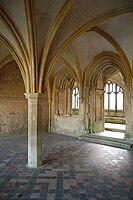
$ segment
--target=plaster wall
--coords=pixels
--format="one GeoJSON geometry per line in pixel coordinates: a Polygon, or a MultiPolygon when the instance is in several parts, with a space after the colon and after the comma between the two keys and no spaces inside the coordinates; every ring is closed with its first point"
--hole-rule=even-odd
{"type": "Polygon", "coordinates": [[[53,120],[54,122],[52,126],[52,132],[58,133],[61,134],[68,135],[72,136],[77,137],[82,134],[84,129],[83,126],[83,117],[81,116],[75,116],[77,115],[69,116],[59,116],[55,115],[53,120]]]}
{"type": "Polygon", "coordinates": [[[25,99],[16,99],[18,98],[12,99],[9,98],[5,99],[0,99],[0,136],[8,136],[21,134],[22,135],[27,134],[27,104],[25,99]]]}
{"type": "Polygon", "coordinates": [[[42,105],[42,133],[47,132],[48,131],[48,127],[49,115],[49,106],[47,97],[46,97],[43,102],[42,105]]]}
{"type": "MultiPolygon", "coordinates": [[[[28,130],[28,104],[27,100],[24,96],[25,90],[24,83],[19,69],[17,65],[14,61],[12,61],[3,67],[0,71],[0,136],[22,135],[27,134],[28,130]]],[[[48,130],[48,101],[46,97],[43,102],[42,113],[42,131],[44,132],[48,130]]]]}

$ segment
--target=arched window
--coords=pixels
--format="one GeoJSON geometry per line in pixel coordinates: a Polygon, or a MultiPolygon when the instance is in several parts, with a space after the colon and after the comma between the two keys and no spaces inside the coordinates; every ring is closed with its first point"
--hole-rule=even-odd
{"type": "Polygon", "coordinates": [[[119,110],[123,110],[123,104],[124,106],[123,97],[123,89],[117,84],[113,82],[110,81],[109,80],[105,86],[104,91],[104,109],[111,110],[115,110],[115,111],[119,110]]]}
{"type": "Polygon", "coordinates": [[[79,109],[79,91],[77,87],[74,87],[72,91],[72,108],[75,109],[79,109]]]}

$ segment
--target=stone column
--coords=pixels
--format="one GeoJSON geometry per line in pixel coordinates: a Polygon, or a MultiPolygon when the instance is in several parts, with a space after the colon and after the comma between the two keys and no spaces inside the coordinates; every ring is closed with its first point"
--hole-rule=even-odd
{"type": "Polygon", "coordinates": [[[89,89],[91,88],[87,87],[85,89],[85,110],[84,108],[85,112],[85,129],[88,131],[90,123],[90,110],[89,97],[89,89]]]}
{"type": "Polygon", "coordinates": [[[128,81],[125,85],[124,94],[124,109],[125,113],[126,125],[126,133],[125,138],[129,140],[133,145],[133,76],[132,79],[129,84],[128,81]]]}
{"type": "Polygon", "coordinates": [[[101,89],[96,88],[96,92],[95,97],[96,98],[95,101],[95,105],[96,113],[95,111],[96,117],[95,115],[96,119],[96,122],[94,123],[95,127],[94,129],[96,129],[93,131],[98,132],[103,132],[104,130],[104,91],[105,90],[101,89]]]}
{"type": "Polygon", "coordinates": [[[79,115],[83,116],[84,114],[84,99],[85,98],[81,97],[79,99],[79,106],[80,104],[79,109],[79,115]]]}
{"type": "Polygon", "coordinates": [[[34,93],[26,93],[25,95],[28,100],[28,166],[32,168],[36,168],[41,166],[42,164],[42,103],[44,98],[44,94],[34,93]]]}
{"type": "Polygon", "coordinates": [[[133,95],[129,95],[126,103],[126,111],[125,109],[126,113],[125,112],[126,115],[126,137],[128,138],[132,138],[133,140],[133,95]]]}

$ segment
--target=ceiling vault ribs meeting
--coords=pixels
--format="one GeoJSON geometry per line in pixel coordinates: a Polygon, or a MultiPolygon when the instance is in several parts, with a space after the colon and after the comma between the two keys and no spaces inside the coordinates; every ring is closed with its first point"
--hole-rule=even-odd
{"type": "Polygon", "coordinates": [[[1,8],[0,10],[1,14],[1,18],[6,27],[13,37],[13,38],[17,45],[16,47],[14,46],[13,42],[8,40],[4,35],[0,34],[1,41],[6,45],[14,57],[20,69],[23,78],[24,84],[25,82],[25,86],[27,93],[29,90],[29,74],[27,66],[28,60],[27,60],[28,58],[27,53],[20,36],[15,26],[11,20],[7,15],[1,8]],[[17,46],[19,47],[20,52],[18,52],[17,46]]]}
{"type": "Polygon", "coordinates": [[[32,1],[28,1],[30,0],[26,1],[25,2],[26,10],[28,25],[29,38],[30,54],[30,64],[31,68],[30,68],[31,84],[31,92],[39,92],[37,91],[38,85],[38,71],[37,58],[37,54],[36,37],[35,23],[34,14],[34,10],[32,1]]]}
{"type": "Polygon", "coordinates": [[[50,48],[52,42],[54,38],[56,32],[60,24],[60,22],[61,24],[63,20],[70,8],[72,4],[72,1],[67,0],[64,5],[62,9],[60,11],[56,17],[56,18],[53,23],[48,35],[46,42],[46,44],[44,46],[43,53],[42,51],[42,56],[40,64],[40,72],[39,76],[40,74],[39,87],[39,91],[41,91],[43,76],[45,66],[47,58],[50,48]]]}
{"type": "Polygon", "coordinates": [[[49,65],[49,67],[47,71],[47,75],[46,76],[50,73],[50,71],[54,65],[55,63],[63,52],[72,42],[74,40],[83,33],[87,31],[93,27],[95,27],[98,23],[103,22],[103,21],[115,16],[117,16],[121,14],[133,11],[133,7],[129,6],[129,7],[120,8],[103,14],[104,15],[99,16],[92,20],[87,23],[81,27],[69,36],[66,41],[64,41],[63,45],[62,43],[59,49],[51,59],[51,61],[49,65]]]}
{"type": "MultiPolygon", "coordinates": [[[[73,11],[72,17],[77,17],[77,22],[78,20],[77,11],[79,11],[79,16],[82,18],[83,12],[88,9],[81,7],[81,1],[58,1],[58,6],[56,7],[53,0],[50,2],[24,0],[20,2],[15,1],[10,8],[6,1],[1,0],[1,6],[0,10],[1,14],[1,22],[2,26],[0,32],[1,44],[3,43],[7,48],[7,54],[0,58],[1,65],[11,53],[18,65],[22,75],[25,84],[26,92],[37,93],[42,93],[46,83],[53,72],[57,70],[56,66],[59,60],[63,60],[67,68],[71,68],[75,73],[80,86],[80,91],[82,91],[86,71],[89,65],[96,57],[96,56],[103,52],[94,52],[95,49],[92,50],[93,54],[88,59],[88,64],[86,60],[82,63],[80,51],[77,51],[75,43],[77,45],[80,37],[81,41],[85,33],[90,33],[84,37],[86,37],[99,40],[100,37],[105,39],[110,49],[100,48],[104,53],[114,51],[114,57],[117,52],[125,67],[126,73],[132,76],[132,64],[127,53],[119,41],[109,32],[104,27],[104,23],[107,24],[109,19],[113,19],[128,13],[132,14],[133,8],[132,2],[129,0],[127,2],[121,1],[121,3],[117,3],[112,0],[112,5],[108,8],[106,4],[104,9],[92,15],[86,14],[87,17],[78,23],[71,18],[65,21],[73,11]],[[62,37],[56,44],[56,40],[61,28],[70,22],[73,25],[72,30],[65,35],[65,28],[62,32],[62,37]],[[43,27],[39,27],[37,23],[37,19],[48,23],[47,29],[44,22],[43,27]],[[92,34],[91,36],[91,32],[99,34],[99,36],[92,34]],[[13,8],[19,8],[13,13],[13,8]],[[46,5],[46,8],[38,6],[41,5],[46,5]],[[4,34],[4,30],[7,30],[7,34],[4,34]],[[56,11],[52,14],[52,9],[56,11]],[[39,36],[40,32],[42,32],[42,36],[39,36]],[[18,15],[18,19],[14,18],[18,15]],[[74,60],[70,60],[72,56],[74,60]],[[75,5],[77,5],[76,10],[75,5]]],[[[94,4],[89,4],[84,0],[88,8],[94,4]]],[[[91,48],[88,47],[88,54],[91,48]]],[[[88,38],[88,46],[90,45],[88,38]]]]}

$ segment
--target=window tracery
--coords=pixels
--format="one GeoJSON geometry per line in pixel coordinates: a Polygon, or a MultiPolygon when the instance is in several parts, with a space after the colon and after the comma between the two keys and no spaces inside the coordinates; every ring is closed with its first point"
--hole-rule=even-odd
{"type": "Polygon", "coordinates": [[[72,91],[72,109],[79,109],[79,91],[77,87],[74,87],[72,91]]]}
{"type": "Polygon", "coordinates": [[[123,89],[120,87],[121,86],[113,82],[110,81],[109,80],[105,86],[104,91],[104,109],[111,110],[115,110],[115,111],[119,110],[123,110],[123,104],[124,106],[123,98],[124,96],[123,89]]]}

